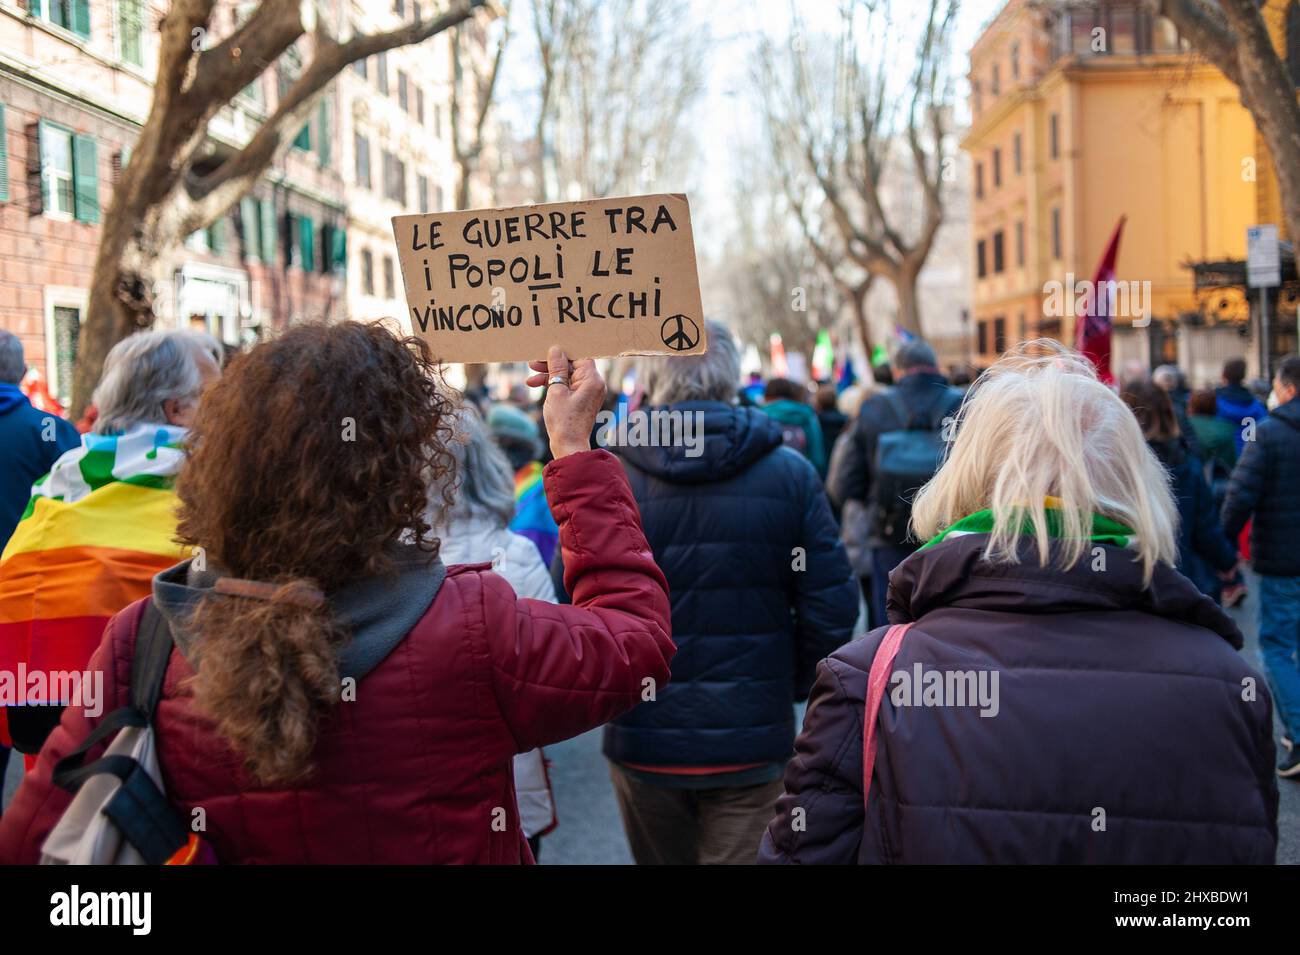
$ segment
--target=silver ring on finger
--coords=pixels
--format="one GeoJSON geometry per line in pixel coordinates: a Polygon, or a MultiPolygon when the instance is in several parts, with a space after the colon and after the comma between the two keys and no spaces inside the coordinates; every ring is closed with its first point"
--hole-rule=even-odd
{"type": "Polygon", "coordinates": [[[562,385],[568,388],[569,380],[564,376],[557,375],[549,377],[548,384],[552,386],[556,385],[562,385]]]}

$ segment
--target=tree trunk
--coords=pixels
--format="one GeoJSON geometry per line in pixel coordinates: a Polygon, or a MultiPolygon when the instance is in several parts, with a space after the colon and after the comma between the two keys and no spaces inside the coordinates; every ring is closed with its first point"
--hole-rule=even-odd
{"type": "Polygon", "coordinates": [[[854,322],[869,364],[873,346],[866,308],[866,298],[870,285],[847,291],[853,313],[854,322]]]}
{"type": "Polygon", "coordinates": [[[917,337],[922,337],[922,328],[919,307],[919,299],[917,285],[917,272],[905,267],[899,269],[892,278],[898,306],[897,323],[900,328],[917,337]]]}

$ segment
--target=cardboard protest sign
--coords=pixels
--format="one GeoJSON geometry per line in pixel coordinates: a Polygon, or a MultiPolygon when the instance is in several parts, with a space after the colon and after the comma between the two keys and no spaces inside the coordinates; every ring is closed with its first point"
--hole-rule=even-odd
{"type": "Polygon", "coordinates": [[[393,217],[393,224],[414,333],[425,339],[439,359],[450,362],[520,361],[545,357],[549,345],[560,345],[571,359],[635,354],[702,354],[707,348],[688,201],[684,195],[656,195],[393,217]]]}

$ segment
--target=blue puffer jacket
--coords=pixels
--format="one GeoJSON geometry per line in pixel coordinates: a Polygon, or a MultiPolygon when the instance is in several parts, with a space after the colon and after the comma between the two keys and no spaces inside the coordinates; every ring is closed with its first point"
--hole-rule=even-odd
{"type": "Polygon", "coordinates": [[[1235,442],[1238,453],[1242,450],[1245,442],[1244,429],[1248,420],[1258,423],[1263,421],[1268,415],[1268,408],[1247,389],[1239,385],[1225,385],[1216,389],[1216,407],[1218,417],[1232,424],[1235,430],[1235,442]]]}
{"type": "Polygon", "coordinates": [[[66,451],[79,446],[80,440],[75,428],[63,418],[34,408],[16,385],[0,382],[0,449],[6,464],[0,470],[0,551],[5,547],[31,497],[32,484],[39,478],[48,473],[54,462],[66,451]]]}
{"type": "Polygon", "coordinates": [[[674,639],[678,647],[669,684],[659,689],[655,701],[645,702],[605,727],[604,753],[613,761],[652,766],[727,766],[785,761],[793,753],[793,703],[808,695],[818,662],[849,639],[858,609],[858,591],[814,466],[796,452],[782,446],[781,425],[760,411],[716,402],[682,402],[669,410],[702,414],[704,436],[697,457],[688,456],[689,447],[612,447],[624,462],[654,557],[669,581],[674,639]]]}
{"type": "Polygon", "coordinates": [[[1257,426],[1255,440],[1246,442],[1230,479],[1221,517],[1224,530],[1230,539],[1236,539],[1247,520],[1254,515],[1250,541],[1252,565],[1258,573],[1270,576],[1300,576],[1300,548],[1296,544],[1296,528],[1300,526],[1300,399],[1294,399],[1275,410],[1257,426]]]}

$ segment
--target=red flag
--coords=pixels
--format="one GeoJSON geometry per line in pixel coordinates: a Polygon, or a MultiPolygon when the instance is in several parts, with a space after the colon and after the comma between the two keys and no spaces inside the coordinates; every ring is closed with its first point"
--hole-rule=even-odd
{"type": "Polygon", "coordinates": [[[1077,316],[1075,348],[1092,362],[1102,383],[1112,384],[1114,380],[1110,369],[1113,317],[1110,313],[1111,299],[1106,290],[1116,278],[1116,264],[1121,234],[1127,217],[1122,215],[1119,220],[1100,262],[1092,286],[1092,294],[1085,299],[1088,305],[1085,315],[1077,316]]]}

